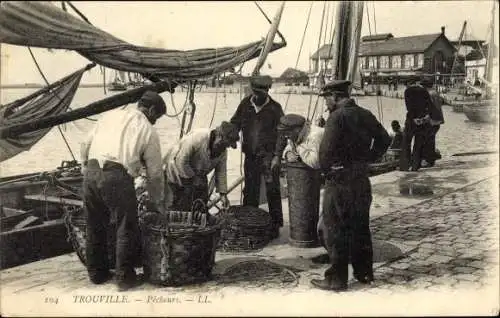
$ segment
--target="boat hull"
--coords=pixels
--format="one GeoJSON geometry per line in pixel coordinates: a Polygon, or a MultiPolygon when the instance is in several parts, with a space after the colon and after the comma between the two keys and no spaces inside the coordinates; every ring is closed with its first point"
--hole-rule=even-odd
{"type": "Polygon", "coordinates": [[[497,112],[496,107],[492,106],[464,106],[463,111],[469,121],[483,123],[497,123],[497,112]]]}
{"type": "MultiPolygon", "coordinates": [[[[61,195],[61,188],[46,180],[39,180],[35,175],[32,180],[15,181],[11,178],[0,180],[0,210],[1,214],[0,249],[1,256],[0,268],[3,269],[69,253],[73,251],[71,243],[67,241],[68,233],[63,218],[65,205],[79,204],[78,196],[69,194],[61,195]]],[[[61,178],[58,180],[74,190],[81,190],[82,176],[61,178]]]]}

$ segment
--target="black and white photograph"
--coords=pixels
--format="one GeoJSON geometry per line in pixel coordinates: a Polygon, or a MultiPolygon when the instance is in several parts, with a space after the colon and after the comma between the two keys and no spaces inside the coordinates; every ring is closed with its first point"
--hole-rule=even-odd
{"type": "Polygon", "coordinates": [[[1,317],[142,316],[494,316],[500,315],[499,150],[498,104],[499,1],[490,0],[469,1],[1,1],[0,6],[0,309],[1,317]]]}

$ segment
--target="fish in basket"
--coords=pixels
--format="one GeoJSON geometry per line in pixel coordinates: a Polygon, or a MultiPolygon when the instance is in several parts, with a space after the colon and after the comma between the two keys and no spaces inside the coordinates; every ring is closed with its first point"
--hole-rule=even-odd
{"type": "Polygon", "coordinates": [[[141,215],[140,221],[143,243],[142,253],[145,278],[152,283],[167,286],[177,286],[203,282],[210,279],[215,261],[216,249],[220,236],[220,219],[210,216],[204,203],[197,199],[193,205],[192,211],[169,211],[163,214],[156,212],[146,212],[141,215]]]}
{"type": "Polygon", "coordinates": [[[260,208],[249,206],[240,206],[236,205],[231,207],[222,213],[221,217],[224,221],[222,226],[220,242],[218,248],[224,251],[249,251],[263,248],[271,241],[271,218],[268,212],[260,208]]]}

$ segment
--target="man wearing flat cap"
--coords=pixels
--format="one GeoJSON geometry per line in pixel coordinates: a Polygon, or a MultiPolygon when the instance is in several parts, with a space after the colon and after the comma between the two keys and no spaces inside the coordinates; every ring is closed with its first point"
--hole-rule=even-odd
{"type": "Polygon", "coordinates": [[[278,131],[281,139],[285,138],[289,141],[283,153],[284,156],[288,162],[302,162],[313,169],[319,169],[319,148],[324,132],[324,128],[313,125],[302,116],[295,114],[288,114],[281,117],[278,131]]]}
{"type": "Polygon", "coordinates": [[[371,187],[368,175],[368,164],[375,161],[383,155],[389,146],[391,140],[387,132],[371,112],[357,105],[355,101],[350,98],[349,90],[350,82],[341,80],[329,83],[324,86],[320,95],[324,97],[330,114],[326,122],[324,134],[319,148],[319,164],[326,177],[323,201],[322,224],[318,225],[321,235],[320,239],[326,248],[329,255],[331,266],[325,273],[325,280],[311,280],[314,286],[321,289],[336,291],[347,290],[349,258],[352,262],[355,278],[362,283],[370,283],[373,279],[373,256],[371,236],[369,225],[369,212],[372,198],[371,187]]]}
{"type": "Polygon", "coordinates": [[[428,91],[419,83],[410,84],[404,91],[405,106],[407,110],[400,158],[400,170],[405,171],[409,170],[416,171],[420,168],[426,140],[430,130],[430,111],[432,107],[432,101],[428,91]],[[413,141],[413,151],[411,147],[413,141]]]}
{"type": "Polygon", "coordinates": [[[284,114],[281,105],[271,98],[268,93],[273,81],[270,76],[253,76],[250,80],[252,93],[241,101],[230,121],[237,127],[238,131],[242,131],[243,138],[242,143],[242,150],[245,155],[244,167],[245,183],[243,194],[243,204],[256,207],[259,205],[261,177],[264,176],[266,184],[266,192],[269,209],[273,224],[272,237],[279,237],[279,228],[283,226],[283,216],[281,200],[279,177],[279,170],[280,159],[279,155],[275,155],[278,134],[277,129],[280,119],[284,114]]]}
{"type": "Polygon", "coordinates": [[[125,290],[139,284],[134,267],[139,251],[139,231],[137,219],[137,202],[133,178],[138,177],[144,165],[147,175],[147,188],[152,201],[160,212],[164,210],[164,183],[159,136],[153,126],[157,120],[166,113],[166,106],[161,96],[152,91],[146,91],[138,101],[137,107],[132,106],[113,110],[106,113],[100,118],[92,132],[81,146],[81,159],[83,163],[83,203],[87,218],[86,257],[86,265],[90,280],[97,285],[110,279],[111,275],[107,252],[107,231],[112,230],[108,225],[111,220],[116,223],[116,257],[115,272],[119,290],[125,290]]]}
{"type": "Polygon", "coordinates": [[[163,161],[166,181],[166,207],[174,210],[187,211],[191,211],[193,203],[196,199],[200,199],[207,203],[209,196],[209,191],[207,175],[214,169],[216,189],[221,196],[223,205],[228,208],[229,202],[227,198],[227,148],[231,147],[235,149],[239,138],[239,133],[235,126],[229,122],[223,121],[216,129],[197,129],[184,136],[178,143],[167,150],[163,161]]]}

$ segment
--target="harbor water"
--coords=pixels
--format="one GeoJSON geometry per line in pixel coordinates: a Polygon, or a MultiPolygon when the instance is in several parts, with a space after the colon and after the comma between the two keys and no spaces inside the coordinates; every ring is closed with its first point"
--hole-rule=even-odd
{"type": "MultiPolygon", "coordinates": [[[[496,125],[470,122],[463,113],[455,113],[450,106],[443,105],[443,109],[445,120],[437,136],[437,145],[444,158],[458,153],[493,150],[498,149],[498,129],[496,125]]],[[[1,176],[6,176],[54,169],[65,160],[72,160],[72,156],[58,129],[52,129],[49,133],[29,150],[1,163],[0,172],[1,176]]],[[[225,87],[225,91],[213,89],[209,92],[205,90],[195,92],[196,115],[192,125],[193,129],[203,128],[214,127],[224,120],[229,120],[238,105],[241,96],[238,90],[240,85],[235,85],[229,88],[225,87]]],[[[390,124],[392,120],[399,120],[402,126],[404,124],[405,108],[403,100],[384,97],[366,96],[368,97],[355,97],[358,104],[370,110],[383,124],[390,133],[390,124]]],[[[295,113],[307,116],[309,105],[312,111],[318,97],[313,95],[285,94],[271,92],[271,96],[286,108],[286,113],[295,113]]],[[[60,126],[75,157],[79,161],[79,145],[95,122],[87,119],[83,119],[60,126]]],[[[176,142],[179,138],[182,116],[174,117],[163,117],[157,121],[156,127],[159,134],[163,149],[176,142]]],[[[77,108],[85,106],[106,96],[102,87],[100,88],[78,88],[71,108],[77,108]]],[[[242,159],[238,145],[238,149],[229,149],[228,170],[228,179],[229,185],[243,174],[242,159]]],[[[162,93],[167,105],[167,112],[172,115],[181,110],[186,100],[186,91],[177,89],[175,94],[162,93]]],[[[5,104],[32,93],[35,89],[1,89],[1,103],[5,104]]],[[[323,99],[319,98],[315,115],[323,113],[325,109],[323,99]]],[[[107,92],[107,96],[118,92],[107,92]]],[[[95,115],[93,119],[98,119],[100,115],[95,115]]]]}

